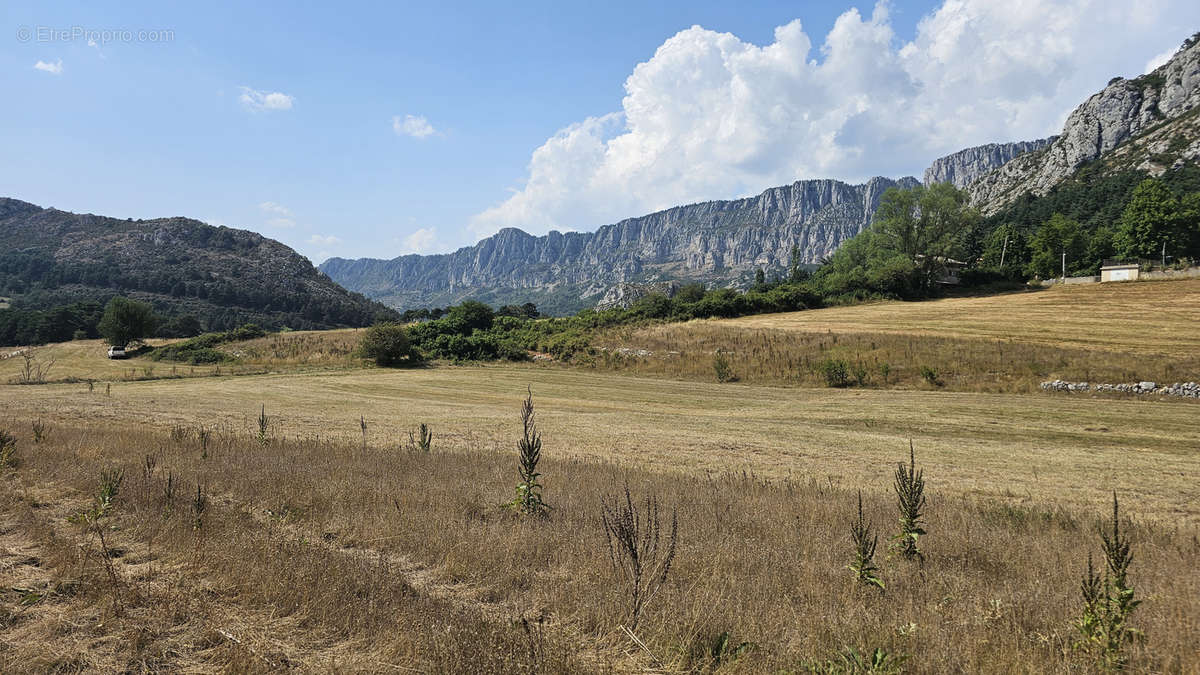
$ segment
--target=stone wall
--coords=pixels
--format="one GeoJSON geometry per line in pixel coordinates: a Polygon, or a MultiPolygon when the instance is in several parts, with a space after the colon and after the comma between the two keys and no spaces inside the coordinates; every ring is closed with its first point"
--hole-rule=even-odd
{"type": "Polygon", "coordinates": [[[1150,394],[1167,395],[1194,398],[1200,398],[1200,383],[1195,382],[1177,383],[1159,386],[1156,382],[1148,381],[1125,384],[1112,384],[1081,382],[1068,382],[1061,380],[1041,382],[1041,388],[1046,391],[1087,392],[1120,392],[1136,394],[1150,394]]]}

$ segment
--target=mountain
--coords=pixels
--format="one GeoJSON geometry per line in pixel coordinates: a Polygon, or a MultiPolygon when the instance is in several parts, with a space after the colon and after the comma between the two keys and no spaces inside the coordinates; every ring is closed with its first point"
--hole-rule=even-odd
{"type": "Polygon", "coordinates": [[[619,283],[694,280],[720,284],[743,284],[759,267],[780,272],[788,266],[793,246],[798,247],[800,262],[811,263],[829,255],[843,242],[869,225],[883,193],[889,186],[912,187],[919,183],[912,177],[895,180],[877,177],[857,186],[834,180],[807,180],[767,190],[755,197],[682,206],[604,226],[593,232],[552,233],[538,237],[510,227],[469,247],[444,255],[406,255],[391,260],[331,258],[319,268],[342,285],[393,306],[409,308],[447,305],[469,298],[496,304],[534,302],[546,313],[568,313],[595,304],[609,288],[619,283]]]}
{"type": "Polygon", "coordinates": [[[967,187],[972,203],[986,214],[994,213],[1023,194],[1042,195],[1086,164],[1099,161],[1103,170],[1139,169],[1154,175],[1200,157],[1200,123],[1197,119],[1200,102],[1200,36],[1199,32],[1183,44],[1170,60],[1150,73],[1131,80],[1114,77],[1103,90],[1089,98],[1069,115],[1061,134],[1043,148],[1022,155],[981,176],[967,187]]]}
{"type": "Polygon", "coordinates": [[[965,188],[981,176],[1005,164],[1021,154],[1038,150],[1054,142],[1058,137],[1053,136],[1048,138],[1032,141],[1001,143],[992,143],[965,149],[935,160],[924,172],[924,185],[947,182],[960,189],[965,188]]]}
{"type": "Polygon", "coordinates": [[[14,308],[39,309],[83,301],[101,301],[118,294],[150,302],[163,316],[194,315],[210,330],[226,329],[245,322],[255,322],[267,327],[317,328],[370,325],[378,314],[395,315],[391,310],[334,284],[305,258],[281,243],[248,231],[212,226],[187,218],[127,220],[48,209],[14,199],[0,198],[0,295],[11,296],[14,308]]]}

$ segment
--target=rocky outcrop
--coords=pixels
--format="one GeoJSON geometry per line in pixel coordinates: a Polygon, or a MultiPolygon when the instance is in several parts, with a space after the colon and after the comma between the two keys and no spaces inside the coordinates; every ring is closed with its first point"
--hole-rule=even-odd
{"type": "Polygon", "coordinates": [[[595,309],[602,310],[616,308],[627,309],[641,298],[654,294],[660,294],[669,298],[674,296],[679,288],[679,284],[675,282],[661,282],[648,284],[620,283],[613,286],[608,290],[597,304],[595,309]]]}
{"type": "Polygon", "coordinates": [[[1115,78],[1100,92],[1092,96],[1070,114],[1060,135],[1051,143],[1040,150],[1021,155],[997,169],[983,175],[968,187],[972,203],[986,214],[994,213],[1010,201],[1027,192],[1042,195],[1085,163],[1098,159],[1136,137],[1170,121],[1190,113],[1200,104],[1200,41],[1193,35],[1169,61],[1149,74],[1130,80],[1115,78]]]}
{"type": "Polygon", "coordinates": [[[783,270],[788,264],[793,246],[798,248],[802,262],[815,262],[832,253],[840,244],[868,226],[886,188],[918,185],[912,177],[899,180],[876,178],[857,186],[834,180],[807,180],[768,190],[754,197],[681,206],[599,228],[596,232],[551,233],[539,237],[511,228],[450,254],[402,256],[391,260],[332,258],[321,265],[321,270],[345,287],[399,307],[429,306],[447,298],[469,297],[476,290],[493,304],[510,302],[531,290],[572,292],[583,306],[593,304],[608,288],[621,283],[695,279],[726,284],[757,268],[783,270]]]}
{"type": "Polygon", "coordinates": [[[982,175],[1005,164],[1019,155],[1041,149],[1056,140],[1057,135],[1040,140],[1004,143],[992,143],[965,149],[935,160],[924,172],[924,185],[944,182],[952,184],[962,190],[982,175]]]}

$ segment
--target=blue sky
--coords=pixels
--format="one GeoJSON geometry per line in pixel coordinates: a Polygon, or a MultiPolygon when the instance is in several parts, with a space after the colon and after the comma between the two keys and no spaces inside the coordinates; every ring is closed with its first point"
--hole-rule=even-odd
{"type": "Polygon", "coordinates": [[[677,203],[740,196],[802,178],[916,174],[936,156],[973,144],[1053,134],[1071,108],[1114,75],[1137,76],[1200,27],[1200,10],[1181,2],[1116,3],[953,0],[944,3],[711,2],[458,4],[194,3],[7,2],[0,10],[0,69],[6,102],[0,106],[0,194],[67,210],[137,218],[184,215],[280,238],[318,263],[327,256],[370,257],[451,250],[508,225],[536,232],[589,228],[677,203]]]}

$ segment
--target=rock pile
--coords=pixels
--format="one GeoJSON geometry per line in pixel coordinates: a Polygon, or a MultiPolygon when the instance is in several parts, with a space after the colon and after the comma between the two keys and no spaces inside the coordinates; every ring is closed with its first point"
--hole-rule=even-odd
{"type": "Polygon", "coordinates": [[[1046,391],[1084,392],[1088,391],[1105,392],[1120,392],[1138,394],[1153,394],[1200,398],[1200,383],[1194,382],[1177,383],[1159,386],[1156,382],[1144,381],[1133,383],[1109,384],[1104,383],[1092,384],[1085,382],[1068,382],[1061,380],[1041,382],[1041,388],[1046,391]]]}

